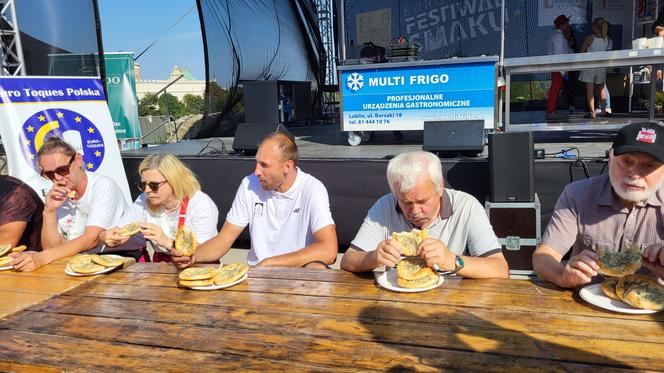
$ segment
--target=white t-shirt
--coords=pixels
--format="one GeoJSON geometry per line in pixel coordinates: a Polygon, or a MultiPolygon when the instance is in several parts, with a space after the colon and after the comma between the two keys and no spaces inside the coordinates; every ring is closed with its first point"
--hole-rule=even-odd
{"type": "MultiPolygon", "coordinates": [[[[202,243],[217,235],[218,211],[217,207],[214,202],[208,195],[201,191],[197,191],[188,202],[184,224],[190,228],[194,233],[198,243],[202,243]]],[[[156,212],[150,211],[147,206],[147,196],[143,192],[128,209],[118,223],[119,227],[134,222],[152,223],[160,227],[169,238],[174,239],[177,233],[180,207],[172,211],[165,211],[163,208],[156,212]]],[[[164,253],[168,253],[168,249],[151,242],[153,248],[164,253]]]]}
{"type": "Polygon", "coordinates": [[[329,200],[327,190],[321,182],[298,168],[295,182],[287,192],[281,193],[273,190],[267,191],[263,189],[257,177],[253,174],[244,178],[237,192],[231,208],[226,218],[228,222],[241,227],[249,226],[251,241],[251,248],[248,254],[248,264],[254,265],[267,258],[297,251],[315,242],[313,233],[324,227],[334,224],[329,207],[329,200]]]}
{"type": "Polygon", "coordinates": [[[124,197],[119,187],[114,180],[106,176],[92,173],[86,172],[88,179],[86,189],[81,198],[75,202],[69,199],[60,207],[56,211],[59,231],[63,236],[65,241],[69,241],[79,237],[83,234],[87,226],[94,226],[106,229],[113,227],[122,216],[127,207],[124,197]]]}
{"type": "Polygon", "coordinates": [[[547,48],[547,55],[553,55],[573,53],[573,51],[569,48],[567,40],[564,35],[562,31],[557,28],[550,36],[548,41],[547,48]]]}

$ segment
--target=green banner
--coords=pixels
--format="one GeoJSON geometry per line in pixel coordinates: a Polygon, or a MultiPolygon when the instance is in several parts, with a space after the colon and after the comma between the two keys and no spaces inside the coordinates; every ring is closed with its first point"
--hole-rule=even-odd
{"type": "Polygon", "coordinates": [[[140,139],[141,135],[138,117],[138,109],[136,91],[136,82],[135,78],[133,53],[105,53],[104,57],[106,72],[106,82],[108,93],[108,104],[113,122],[117,139],[140,139]]]}

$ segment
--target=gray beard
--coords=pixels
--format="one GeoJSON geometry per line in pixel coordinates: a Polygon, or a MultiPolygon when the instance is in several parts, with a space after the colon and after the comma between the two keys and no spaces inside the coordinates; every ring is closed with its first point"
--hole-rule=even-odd
{"type": "Polygon", "coordinates": [[[664,181],[664,177],[657,186],[651,188],[646,186],[646,190],[637,192],[628,192],[622,189],[622,181],[615,180],[615,179],[609,170],[609,175],[612,188],[617,195],[624,200],[637,203],[648,199],[657,191],[664,181]]]}

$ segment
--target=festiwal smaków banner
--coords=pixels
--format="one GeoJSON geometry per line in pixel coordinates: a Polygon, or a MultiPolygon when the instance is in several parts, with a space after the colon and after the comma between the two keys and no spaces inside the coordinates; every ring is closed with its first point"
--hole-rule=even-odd
{"type": "Polygon", "coordinates": [[[2,77],[0,83],[0,132],[7,157],[9,174],[22,180],[31,186],[42,198],[51,187],[51,182],[40,176],[36,153],[48,137],[59,136],[69,143],[82,155],[86,171],[102,174],[113,178],[123,192],[127,201],[131,204],[131,197],[114,130],[113,124],[105,98],[100,78],[56,77],[2,77]]]}

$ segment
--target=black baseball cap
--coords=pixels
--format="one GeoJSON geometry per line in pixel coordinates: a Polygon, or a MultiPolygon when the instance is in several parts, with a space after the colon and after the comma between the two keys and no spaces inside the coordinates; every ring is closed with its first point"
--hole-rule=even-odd
{"type": "Polygon", "coordinates": [[[654,157],[664,163],[664,127],[656,122],[642,122],[640,123],[632,123],[621,128],[612,146],[614,155],[619,155],[632,152],[640,152],[648,154],[654,157]]]}

